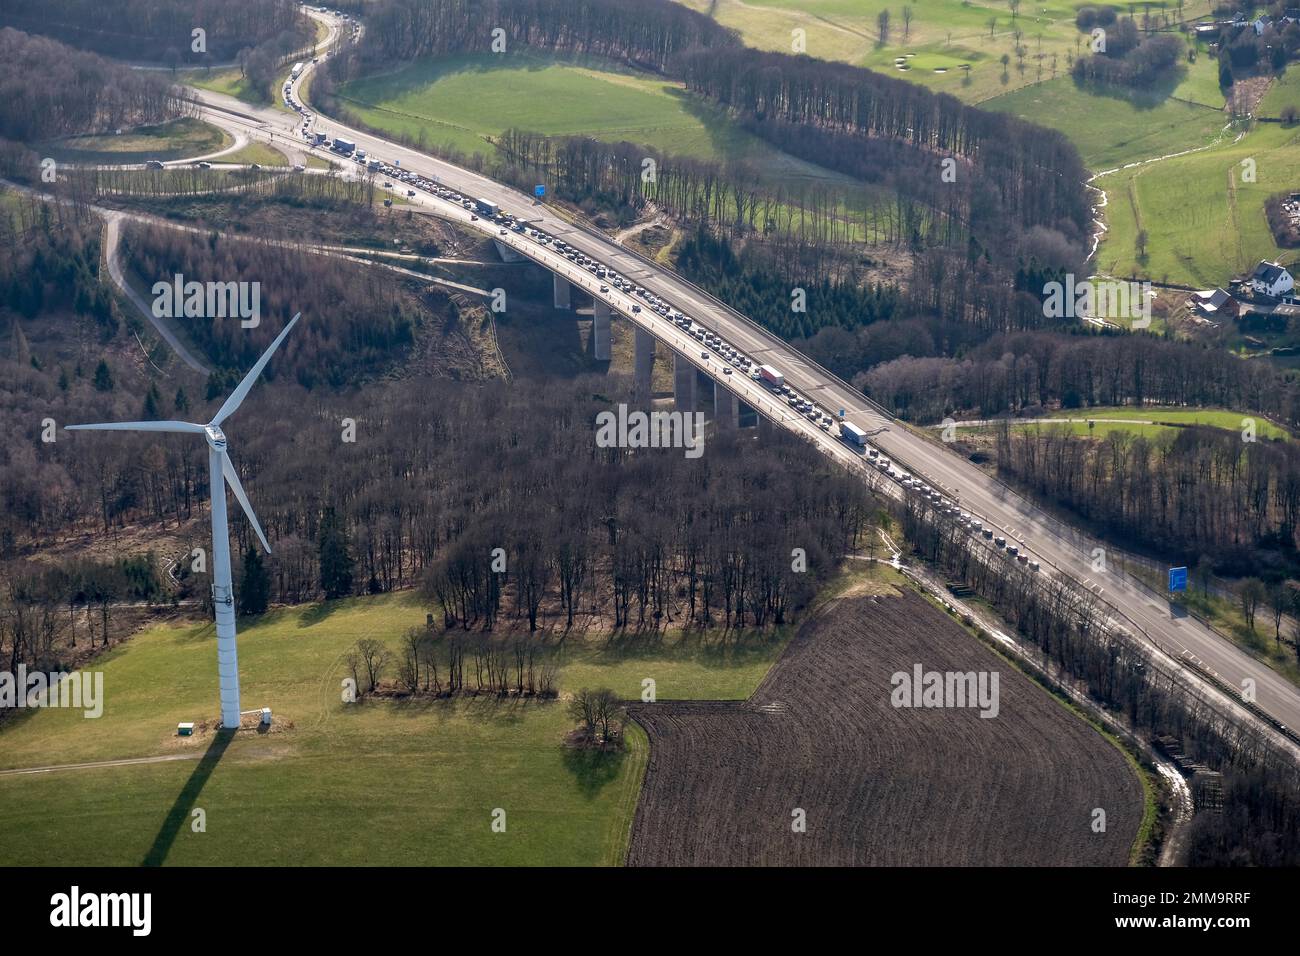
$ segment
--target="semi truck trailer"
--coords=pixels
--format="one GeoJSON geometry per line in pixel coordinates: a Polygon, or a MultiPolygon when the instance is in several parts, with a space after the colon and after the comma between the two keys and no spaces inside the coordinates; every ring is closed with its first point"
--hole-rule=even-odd
{"type": "Polygon", "coordinates": [[[857,426],[850,422],[845,421],[840,424],[840,431],[842,439],[851,444],[862,449],[866,447],[866,433],[857,426]]]}

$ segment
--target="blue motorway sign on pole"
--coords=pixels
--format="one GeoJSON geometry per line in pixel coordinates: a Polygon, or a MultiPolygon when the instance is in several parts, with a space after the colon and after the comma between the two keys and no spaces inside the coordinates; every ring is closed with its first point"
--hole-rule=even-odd
{"type": "Polygon", "coordinates": [[[1175,567],[1169,569],[1168,576],[1168,589],[1170,592],[1187,591],[1188,571],[1187,567],[1175,567]]]}
{"type": "Polygon", "coordinates": [[[539,184],[535,186],[534,193],[537,198],[542,198],[545,196],[546,188],[543,184],[539,184]]]}

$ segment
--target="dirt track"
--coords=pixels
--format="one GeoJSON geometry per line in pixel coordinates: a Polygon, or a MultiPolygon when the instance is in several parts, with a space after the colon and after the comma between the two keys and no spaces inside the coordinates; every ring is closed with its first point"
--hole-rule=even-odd
{"type": "Polygon", "coordinates": [[[846,598],[803,627],[750,702],[694,702],[635,705],[631,712],[651,737],[651,757],[635,819],[627,861],[634,865],[1126,865],[1144,806],[1140,782],[1115,748],[932,605],[911,591],[903,596],[846,598]],[[982,719],[976,709],[908,709],[891,706],[891,675],[919,664],[936,671],[998,671],[1000,688],[999,716],[982,719]],[[1092,811],[1106,809],[1106,833],[1092,833],[1092,811]],[[806,811],[807,832],[792,833],[792,810],[806,811]]]}

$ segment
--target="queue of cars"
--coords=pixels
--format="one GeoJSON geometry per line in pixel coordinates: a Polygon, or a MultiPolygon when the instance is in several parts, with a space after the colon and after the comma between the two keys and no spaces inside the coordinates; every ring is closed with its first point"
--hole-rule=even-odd
{"type": "Polygon", "coordinates": [[[785,401],[788,406],[825,432],[840,437],[840,428],[836,418],[790,386],[778,374],[774,380],[762,376],[760,364],[714,332],[672,306],[656,294],[591,257],[575,246],[511,214],[489,201],[468,196],[409,170],[372,159],[370,169],[403,181],[433,195],[471,211],[471,218],[477,220],[480,216],[498,224],[500,237],[512,232],[522,235],[555,252],[600,280],[599,292],[608,295],[612,287],[626,295],[641,300],[630,307],[634,314],[652,313],[672,323],[704,346],[700,353],[703,360],[717,360],[724,376],[740,374],[765,387],[785,401]]]}
{"type": "Polygon", "coordinates": [[[985,526],[981,520],[960,508],[959,504],[896,465],[874,448],[870,448],[867,452],[869,463],[894,481],[908,494],[927,502],[934,511],[970,531],[972,535],[983,539],[1032,572],[1039,572],[1041,565],[1022,546],[1013,542],[1009,544],[1005,537],[996,534],[993,528],[985,526]]]}

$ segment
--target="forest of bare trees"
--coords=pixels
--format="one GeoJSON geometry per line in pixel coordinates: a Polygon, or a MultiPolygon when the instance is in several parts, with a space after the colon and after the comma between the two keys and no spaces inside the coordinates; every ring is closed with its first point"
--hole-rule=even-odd
{"type": "MultiPolygon", "coordinates": [[[[826,464],[802,444],[775,437],[759,451],[720,438],[704,461],[595,448],[595,413],[609,405],[609,383],[452,385],[404,371],[387,384],[376,379],[385,367],[399,373],[409,337],[392,333],[396,321],[437,341],[457,312],[446,295],[425,292],[423,303],[375,270],[304,254],[290,248],[151,227],[127,230],[128,264],[145,278],[165,278],[177,271],[194,281],[263,278],[263,321],[248,329],[235,320],[187,321],[186,333],[221,363],[206,395],[144,374],[113,347],[136,316],[122,318],[99,270],[97,217],[78,218],[76,208],[20,199],[0,225],[10,240],[0,252],[0,305],[11,309],[0,346],[4,409],[0,462],[0,555],[9,562],[75,526],[111,536],[140,524],[176,531],[201,518],[208,489],[201,446],[163,436],[73,436],[56,427],[79,419],[202,418],[295,310],[305,317],[249,405],[261,426],[240,444],[239,458],[275,552],[266,562],[269,600],[282,601],[423,585],[455,626],[481,628],[505,612],[535,624],[548,599],[571,619],[599,604],[625,625],[687,619],[730,623],[778,621],[807,595],[834,556],[851,546],[868,510],[861,484],[826,464]],[[20,317],[59,316],[89,337],[85,349],[31,348],[20,317]],[[499,546],[508,554],[508,573],[480,579],[489,551],[499,546]],[[803,548],[811,573],[792,572],[791,548],[803,548]],[[55,440],[41,440],[52,420],[55,440]]],[[[243,519],[233,518],[238,555],[253,541],[243,519]]]]}
{"type": "MultiPolygon", "coordinates": [[[[366,395],[306,393],[290,385],[268,385],[249,413],[261,426],[241,441],[239,459],[275,553],[267,559],[272,601],[299,602],[322,594],[322,521],[332,508],[347,536],[353,590],[380,592],[421,583],[441,607],[448,625],[485,628],[506,612],[535,625],[542,601],[555,599],[569,620],[599,604],[628,626],[689,619],[737,624],[780,621],[789,607],[804,600],[837,555],[855,543],[869,511],[862,482],[839,472],[797,441],[775,438],[760,450],[719,437],[699,463],[674,453],[643,454],[595,447],[594,417],[610,400],[594,393],[597,383],[462,386],[411,378],[368,389],[366,395]],[[810,573],[794,572],[791,550],[803,548],[810,573]],[[345,441],[342,420],[356,419],[356,442],[345,441]],[[503,548],[505,573],[492,568],[491,551],[503,548]]],[[[139,523],[174,529],[200,512],[208,489],[201,448],[188,441],[108,436],[94,445],[68,436],[40,450],[44,475],[40,487],[25,479],[10,486],[10,539],[17,550],[71,522],[113,530],[139,523]]],[[[253,541],[243,519],[233,519],[239,554],[253,541]]]]}
{"type": "MultiPolygon", "coordinates": [[[[484,634],[511,620],[530,631],[598,620],[628,629],[688,625],[731,627],[778,625],[809,600],[846,552],[860,543],[874,513],[868,488],[795,438],[776,433],[759,445],[741,434],[710,439],[705,456],[695,461],[674,450],[599,449],[594,438],[595,413],[610,404],[608,379],[468,386],[411,377],[356,393],[304,392],[294,384],[265,384],[241,414],[260,423],[241,436],[237,463],[274,551],[262,559],[271,601],[287,602],[419,586],[439,613],[439,627],[484,634]],[[354,443],[339,426],[351,415],[357,422],[354,443]]],[[[22,554],[64,528],[97,528],[109,538],[136,525],[174,531],[203,518],[209,492],[201,445],[171,436],[107,435],[61,437],[47,446],[31,440],[3,465],[9,553],[4,575],[28,619],[47,606],[68,611],[129,593],[106,572],[81,574],[57,561],[24,568],[22,554]]],[[[243,517],[231,515],[235,553],[246,556],[254,538],[243,517]]],[[[185,577],[183,596],[204,597],[207,579],[203,573],[185,577]]]]}
{"type": "Polygon", "coordinates": [[[256,327],[245,328],[239,319],[188,322],[185,331],[219,370],[239,374],[252,364],[293,314],[300,311],[310,318],[292,341],[285,344],[272,377],[290,376],[308,389],[320,383],[337,387],[382,373],[410,348],[428,317],[428,309],[392,273],[361,267],[341,268],[337,260],[302,254],[299,250],[251,238],[234,240],[162,227],[138,226],[125,232],[125,256],[146,289],[181,274],[187,282],[258,281],[261,316],[256,327]]]}
{"type": "Polygon", "coordinates": [[[1258,549],[1275,546],[1294,553],[1300,514],[1300,450],[1292,441],[1243,440],[1241,432],[1205,427],[1178,428],[1171,441],[1116,430],[1097,442],[1053,426],[1018,431],[1004,425],[997,434],[997,461],[1000,469],[1037,495],[1068,508],[1099,533],[1169,553],[1193,565],[1200,554],[1213,555],[1224,572],[1239,574],[1254,571],[1252,556],[1258,549]]]}
{"type": "Polygon", "coordinates": [[[6,568],[0,579],[0,667],[13,674],[20,664],[34,670],[59,670],[95,648],[107,648],[127,634],[116,622],[116,606],[121,602],[156,602],[164,597],[155,555],[151,552],[109,560],[78,559],[55,565],[6,568]]]}
{"type": "Polygon", "coordinates": [[[909,164],[930,170],[936,196],[946,184],[955,198],[934,203],[940,210],[953,202],[954,219],[967,221],[970,232],[989,250],[1006,239],[1004,224],[1014,224],[1020,231],[1038,225],[1056,230],[1072,241],[1081,242],[1087,233],[1091,207],[1082,183],[1088,176],[1076,149],[1062,135],[1003,114],[978,110],[919,86],[848,65],[744,48],[723,48],[684,54],[673,65],[690,90],[750,120],[752,130],[822,166],[861,176],[864,151],[871,156],[871,139],[883,139],[904,146],[890,162],[891,172],[909,164]],[[941,158],[959,159],[952,182],[941,179],[941,158]]]}
{"type": "Polygon", "coordinates": [[[299,7],[293,0],[8,0],[0,6],[0,24],[50,36],[74,46],[115,57],[176,65],[183,63],[222,63],[234,60],[241,48],[254,47],[283,33],[301,30],[299,7]],[[202,30],[205,52],[195,51],[195,29],[202,30]]]}
{"type": "Polygon", "coordinates": [[[436,0],[385,0],[367,13],[365,41],[357,56],[364,61],[381,63],[456,52],[489,52],[492,48],[494,27],[504,31],[507,50],[530,47],[623,60],[656,70],[664,70],[674,55],[697,46],[714,48],[739,44],[735,35],[708,17],[677,4],[642,0],[436,0]]]}
{"type": "Polygon", "coordinates": [[[795,186],[767,183],[758,171],[741,164],[724,164],[674,155],[639,144],[609,143],[587,137],[552,137],[512,128],[495,140],[499,156],[493,174],[521,186],[543,177],[558,194],[572,201],[612,210],[626,220],[640,217],[649,203],[689,225],[729,237],[760,236],[779,253],[783,247],[831,248],[848,245],[905,244],[915,238],[929,238],[935,219],[931,207],[898,193],[896,199],[883,199],[869,192],[806,182],[795,186]],[[654,178],[646,178],[647,160],[654,162],[654,178]]]}
{"type": "Polygon", "coordinates": [[[77,134],[101,133],[143,124],[156,124],[185,115],[191,110],[180,97],[179,90],[161,76],[133,70],[49,39],[8,28],[0,29],[0,137],[32,142],[77,134]]]}
{"type": "Polygon", "coordinates": [[[861,330],[854,337],[837,330],[815,336],[805,343],[810,355],[842,374],[855,368],[870,367],[852,380],[856,386],[903,418],[920,423],[939,422],[944,416],[984,418],[1029,412],[1057,405],[1066,410],[1093,406],[1144,405],[1223,407],[1264,415],[1292,428],[1300,427],[1300,395],[1293,374],[1265,362],[1247,362],[1217,347],[1142,336],[1092,333],[1080,330],[1072,334],[1039,332],[995,336],[983,343],[951,341],[963,350],[962,358],[942,358],[950,330],[941,324],[912,323],[895,329],[861,330]]]}

